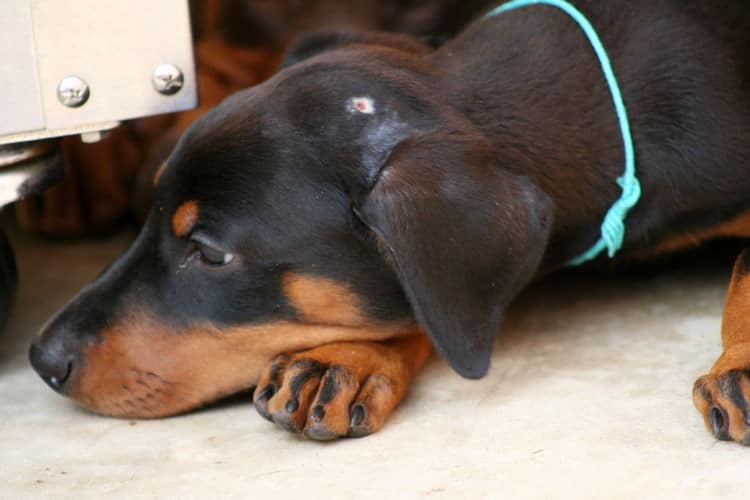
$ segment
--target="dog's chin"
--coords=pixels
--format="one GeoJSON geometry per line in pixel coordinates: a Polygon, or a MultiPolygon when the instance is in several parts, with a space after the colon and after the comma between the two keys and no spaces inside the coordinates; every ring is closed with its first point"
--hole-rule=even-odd
{"type": "Polygon", "coordinates": [[[85,345],[73,363],[64,385],[55,389],[92,412],[120,418],[161,418],[192,411],[254,386],[260,378],[262,371],[275,356],[284,352],[297,352],[327,343],[357,339],[381,340],[412,330],[400,324],[373,327],[307,324],[287,322],[240,326],[221,330],[211,325],[195,325],[177,330],[153,317],[140,314],[120,320],[98,335],[97,341],[85,345]]]}
{"type": "Polygon", "coordinates": [[[174,331],[155,322],[138,318],[139,321],[121,322],[100,335],[99,340],[83,347],[63,387],[56,389],[91,412],[121,418],[162,418],[194,410],[255,385],[263,368],[276,352],[266,352],[256,338],[238,333],[225,332],[209,328],[195,328],[188,330],[174,331]]]}
{"type": "Polygon", "coordinates": [[[255,384],[255,380],[229,387],[211,388],[207,387],[200,391],[191,391],[189,387],[167,381],[153,376],[153,372],[145,372],[133,369],[131,377],[124,377],[119,387],[92,393],[79,390],[77,385],[73,384],[68,394],[64,394],[85,409],[96,414],[118,418],[135,419],[149,419],[170,417],[209,408],[221,407],[242,402],[252,404],[252,390],[255,384]]]}

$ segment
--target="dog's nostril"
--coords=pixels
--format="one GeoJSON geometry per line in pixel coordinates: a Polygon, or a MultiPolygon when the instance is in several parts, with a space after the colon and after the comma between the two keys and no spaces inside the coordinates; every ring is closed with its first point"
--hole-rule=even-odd
{"type": "Polygon", "coordinates": [[[723,409],[718,406],[712,406],[710,410],[710,419],[713,433],[716,438],[721,439],[727,439],[728,423],[728,417],[723,409]]]}
{"type": "Polygon", "coordinates": [[[62,377],[50,376],[49,383],[57,388],[61,388],[64,383],[66,382],[69,377],[72,370],[72,362],[69,361],[67,365],[66,371],[62,377]]]}
{"type": "Polygon", "coordinates": [[[58,375],[44,375],[40,373],[41,378],[52,388],[57,392],[61,392],[65,383],[66,383],[69,378],[72,371],[72,362],[69,361],[66,366],[65,371],[58,375]]]}
{"type": "Polygon", "coordinates": [[[56,391],[60,392],[65,384],[69,379],[73,369],[73,363],[69,358],[65,359],[61,359],[52,354],[35,344],[30,347],[29,358],[34,369],[47,384],[56,391]]]}

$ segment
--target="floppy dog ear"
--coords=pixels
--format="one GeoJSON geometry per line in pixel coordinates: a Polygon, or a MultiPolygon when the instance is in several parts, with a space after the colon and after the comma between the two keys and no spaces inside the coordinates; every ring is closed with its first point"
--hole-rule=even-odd
{"type": "Polygon", "coordinates": [[[491,148],[482,138],[457,132],[410,137],[395,147],[382,169],[373,188],[354,204],[354,211],[375,234],[381,251],[387,255],[397,274],[418,322],[428,333],[439,353],[462,375],[469,378],[479,378],[487,372],[493,343],[505,306],[533,277],[544,253],[551,225],[552,212],[550,199],[526,178],[514,175],[498,166],[491,148]]]}
{"type": "Polygon", "coordinates": [[[330,50],[350,45],[359,44],[386,46],[414,53],[425,53],[430,52],[432,48],[407,35],[362,31],[333,30],[335,31],[327,31],[313,32],[302,36],[292,43],[291,47],[284,56],[281,66],[282,69],[330,50]]]}

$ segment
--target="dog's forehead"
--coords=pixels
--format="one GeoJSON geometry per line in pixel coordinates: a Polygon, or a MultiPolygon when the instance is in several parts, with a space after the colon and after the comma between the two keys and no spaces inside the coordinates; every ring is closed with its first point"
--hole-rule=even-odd
{"type": "Polygon", "coordinates": [[[209,111],[193,123],[180,138],[174,150],[159,171],[155,180],[156,185],[171,184],[175,187],[183,187],[193,181],[198,182],[208,180],[217,176],[224,176],[237,165],[243,165],[247,168],[266,163],[274,148],[270,136],[252,107],[246,105],[244,96],[237,96],[231,101],[225,102],[209,111]]]}
{"type": "Polygon", "coordinates": [[[158,184],[172,184],[163,191],[189,191],[179,201],[195,198],[199,195],[237,192],[238,196],[225,196],[223,202],[236,204],[238,200],[252,204],[253,198],[267,196],[270,190],[278,191],[282,185],[299,191],[304,181],[320,181],[334,169],[344,168],[368,180],[396,144],[410,133],[409,117],[411,101],[404,102],[382,82],[367,78],[367,73],[359,69],[318,66],[300,71],[285,71],[264,84],[235,94],[197,120],[186,132],[160,174],[158,184]]]}

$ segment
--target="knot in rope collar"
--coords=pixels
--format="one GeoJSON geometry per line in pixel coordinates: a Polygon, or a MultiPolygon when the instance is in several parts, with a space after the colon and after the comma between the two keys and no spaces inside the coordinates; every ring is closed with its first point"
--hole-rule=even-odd
{"type": "Polygon", "coordinates": [[[630,209],[636,205],[641,195],[641,186],[635,171],[635,154],[628,116],[620,88],[611,65],[609,57],[595,29],[585,16],[571,4],[564,0],[512,0],[497,7],[487,13],[486,17],[493,17],[503,13],[520,8],[537,5],[547,5],[561,9],[577,23],[587,37],[599,61],[611,94],[620,126],[625,153],[625,167],[623,175],[616,180],[622,191],[622,195],[610,208],[604,218],[601,228],[601,237],[589,250],[568,262],[569,266],[576,266],[597,258],[606,248],[609,258],[614,257],[623,244],[625,233],[625,220],[630,209]]]}

